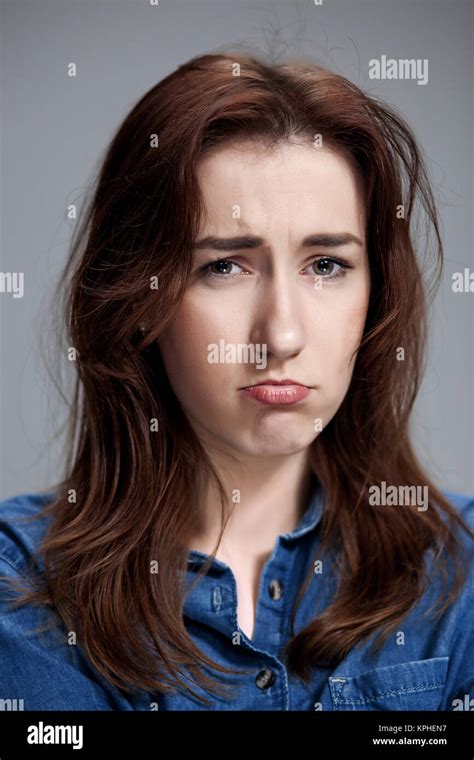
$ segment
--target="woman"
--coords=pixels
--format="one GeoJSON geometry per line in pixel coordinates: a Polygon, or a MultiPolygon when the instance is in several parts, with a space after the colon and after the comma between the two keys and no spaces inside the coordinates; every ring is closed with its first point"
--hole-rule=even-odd
{"type": "Polygon", "coordinates": [[[401,117],[342,77],[305,62],[270,65],[250,56],[204,55],[185,64],[146,93],[123,122],[106,153],[93,198],[76,235],[60,289],[67,318],[67,357],[78,369],[65,478],[47,493],[24,494],[1,503],[0,564],[4,576],[0,633],[2,699],[24,698],[23,709],[174,710],[451,710],[472,694],[474,680],[472,605],[474,499],[440,491],[417,461],[409,437],[409,417],[421,379],[424,358],[428,261],[422,261],[412,229],[417,200],[435,234],[435,281],[440,277],[442,250],[435,207],[419,149],[401,117]]]}

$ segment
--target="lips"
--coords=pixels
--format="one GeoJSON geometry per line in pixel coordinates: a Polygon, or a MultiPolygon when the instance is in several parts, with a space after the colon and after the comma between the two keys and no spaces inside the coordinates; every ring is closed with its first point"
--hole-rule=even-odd
{"type": "Polygon", "coordinates": [[[246,387],[256,387],[260,385],[299,385],[304,387],[308,387],[303,384],[295,380],[291,379],[276,380],[272,379],[265,379],[260,382],[246,387]]]}
{"type": "Polygon", "coordinates": [[[269,405],[289,405],[297,403],[306,398],[311,389],[293,380],[285,380],[281,381],[267,380],[255,385],[240,389],[246,397],[251,398],[258,402],[269,405]]]}

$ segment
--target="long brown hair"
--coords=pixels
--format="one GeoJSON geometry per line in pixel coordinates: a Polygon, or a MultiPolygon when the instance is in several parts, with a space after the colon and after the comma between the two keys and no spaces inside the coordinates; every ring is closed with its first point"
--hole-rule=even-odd
{"type": "Polygon", "coordinates": [[[197,161],[214,147],[240,137],[260,139],[269,146],[298,137],[320,135],[357,164],[363,178],[367,216],[367,241],[371,275],[371,294],[366,325],[349,389],[336,415],[311,445],[312,467],[325,493],[319,558],[329,549],[336,562],[338,590],[329,606],[288,643],[285,653],[290,670],[305,679],[312,665],[338,663],[358,643],[375,633],[383,641],[421,596],[428,580],[424,560],[429,549],[446,583],[451,564],[455,571],[450,595],[440,596],[441,611],[452,601],[464,581],[456,528],[469,529],[418,463],[409,439],[409,418],[425,366],[426,322],[430,290],[438,285],[442,267],[442,248],[435,205],[419,146],[400,114],[342,77],[303,60],[271,64],[250,55],[228,53],[195,57],[147,91],[126,117],[108,147],[90,199],[72,241],[71,252],[57,291],[67,333],[62,358],[74,358],[76,374],[64,475],[51,502],[37,515],[49,514],[51,522],[38,552],[44,556],[44,578],[16,603],[34,601],[54,607],[67,630],[76,630],[78,641],[95,669],[118,688],[165,692],[180,685],[195,693],[184,679],[189,673],[202,688],[221,693],[221,684],[204,670],[234,673],[205,656],[188,635],[182,613],[186,561],[197,508],[198,478],[213,477],[218,486],[224,513],[230,499],[191,428],[166,377],[156,341],[180,305],[192,265],[192,249],[203,207],[196,176],[197,161]],[[429,486],[429,509],[375,508],[369,502],[369,486],[383,482],[398,486],[429,486]],[[430,235],[417,244],[414,223],[421,216],[430,235]],[[149,572],[154,559],[159,562],[159,573],[149,572]],[[404,362],[396,354],[403,347],[404,362]]]}

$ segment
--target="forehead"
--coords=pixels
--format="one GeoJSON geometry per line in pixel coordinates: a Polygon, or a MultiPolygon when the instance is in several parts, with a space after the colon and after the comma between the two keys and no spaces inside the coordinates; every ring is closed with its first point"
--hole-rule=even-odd
{"type": "Polygon", "coordinates": [[[247,141],[216,148],[199,161],[197,175],[204,202],[205,212],[200,228],[226,228],[242,219],[248,227],[273,226],[290,223],[302,228],[308,225],[312,228],[318,223],[331,231],[331,227],[340,228],[341,223],[352,225],[354,233],[362,234],[365,220],[362,179],[353,162],[342,152],[326,147],[316,147],[312,142],[280,143],[270,149],[259,142],[247,141]]]}

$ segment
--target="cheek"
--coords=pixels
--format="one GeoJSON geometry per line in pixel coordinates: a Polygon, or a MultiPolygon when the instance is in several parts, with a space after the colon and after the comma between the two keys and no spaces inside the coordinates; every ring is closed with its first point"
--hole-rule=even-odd
{"type": "Polygon", "coordinates": [[[350,364],[351,370],[356,358],[356,354],[352,356],[357,350],[363,335],[367,311],[366,306],[362,308],[352,309],[345,315],[343,332],[345,336],[344,344],[347,360],[350,364]]]}
{"type": "Polygon", "coordinates": [[[222,375],[230,365],[210,363],[208,359],[210,344],[218,344],[220,339],[231,340],[226,335],[222,315],[219,320],[210,310],[199,309],[191,303],[184,303],[172,323],[161,337],[158,342],[167,374],[174,391],[180,400],[184,401],[192,396],[204,398],[222,379],[222,375]]]}
{"type": "Polygon", "coordinates": [[[357,355],[357,349],[363,335],[367,309],[365,302],[361,307],[360,303],[356,306],[339,307],[325,313],[324,325],[319,323],[318,352],[323,361],[322,372],[326,383],[346,384],[350,379],[357,355]]]}

